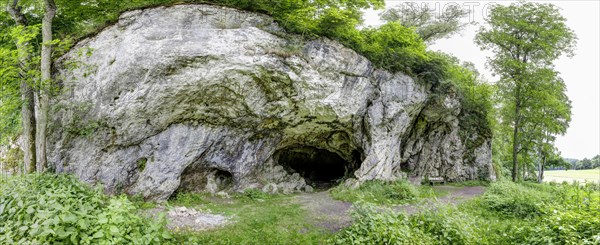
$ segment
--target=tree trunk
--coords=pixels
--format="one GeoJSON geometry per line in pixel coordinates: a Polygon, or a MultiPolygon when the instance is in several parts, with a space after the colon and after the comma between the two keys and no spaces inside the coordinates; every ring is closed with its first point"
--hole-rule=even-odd
{"type": "MultiPolygon", "coordinates": [[[[31,84],[29,84],[24,76],[22,75],[20,84],[21,100],[22,105],[21,108],[21,115],[23,135],[23,143],[22,148],[24,155],[24,173],[31,173],[35,171],[36,167],[36,130],[35,126],[36,124],[34,104],[34,90],[31,84]]],[[[17,25],[24,26],[28,25],[25,17],[22,13],[20,7],[18,7],[18,0],[11,0],[7,6],[7,10],[17,25]]],[[[26,69],[25,65],[28,61],[30,54],[26,53],[27,48],[17,41],[16,44],[19,54],[19,60],[22,72],[22,73],[26,73],[26,69]]]]}
{"type": "Polygon", "coordinates": [[[22,120],[23,140],[23,149],[24,157],[25,173],[33,173],[36,169],[36,127],[35,129],[36,122],[34,110],[34,93],[33,89],[27,81],[23,80],[20,85],[21,97],[22,102],[21,115],[22,120]]]}
{"type": "MultiPolygon", "coordinates": [[[[516,117],[513,132],[513,143],[512,156],[513,160],[512,177],[513,182],[519,181],[518,180],[518,139],[519,121],[516,117]]],[[[518,115],[519,111],[519,107],[516,107],[516,115],[518,115]]]]}
{"type": "Polygon", "coordinates": [[[37,133],[36,142],[38,159],[37,168],[38,172],[42,172],[46,170],[47,166],[46,147],[47,126],[48,122],[49,98],[48,88],[51,83],[51,79],[52,48],[51,44],[52,40],[52,25],[53,19],[56,13],[56,6],[54,0],[44,0],[46,9],[42,23],[42,40],[41,63],[41,84],[39,92],[38,103],[39,112],[37,122],[37,133]]]}
{"type": "Polygon", "coordinates": [[[528,176],[526,171],[526,167],[525,164],[521,164],[521,179],[522,181],[526,180],[526,176],[528,176]]]}
{"type": "Polygon", "coordinates": [[[544,175],[544,171],[546,160],[546,156],[543,152],[542,154],[542,161],[540,161],[538,173],[538,182],[541,183],[543,182],[544,175]]]}

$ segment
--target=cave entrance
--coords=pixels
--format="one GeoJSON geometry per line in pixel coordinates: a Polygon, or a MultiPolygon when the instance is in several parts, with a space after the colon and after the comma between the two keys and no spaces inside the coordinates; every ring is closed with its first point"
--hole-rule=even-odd
{"type": "Polygon", "coordinates": [[[275,153],[275,158],[279,165],[283,166],[286,171],[290,173],[297,173],[304,178],[307,184],[317,189],[327,189],[335,185],[345,177],[353,173],[357,168],[354,162],[349,162],[336,153],[326,150],[308,146],[297,146],[283,149],[275,153]]]}
{"type": "Polygon", "coordinates": [[[203,192],[216,193],[220,191],[229,191],[234,185],[233,176],[231,172],[216,168],[193,164],[192,164],[183,171],[180,181],[180,185],[176,193],[187,192],[199,193],[203,192]]]}

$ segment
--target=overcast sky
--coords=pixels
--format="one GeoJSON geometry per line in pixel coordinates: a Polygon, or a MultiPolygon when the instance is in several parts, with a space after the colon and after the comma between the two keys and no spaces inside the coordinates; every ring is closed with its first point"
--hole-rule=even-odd
{"type": "MultiPolygon", "coordinates": [[[[567,86],[567,93],[572,103],[572,120],[566,135],[558,137],[556,145],[561,152],[563,157],[581,159],[585,157],[590,158],[600,153],[600,33],[600,1],[535,1],[539,2],[547,2],[557,5],[561,10],[562,15],[567,18],[567,25],[576,33],[578,40],[575,56],[571,58],[562,57],[555,62],[555,69],[560,72],[567,86]]],[[[449,38],[437,41],[428,48],[450,53],[462,60],[473,62],[481,73],[490,81],[496,81],[498,77],[493,77],[490,70],[485,67],[486,57],[491,56],[490,52],[482,51],[474,44],[473,40],[477,30],[483,22],[485,14],[489,8],[490,4],[507,4],[511,2],[503,1],[386,1],[386,8],[398,6],[411,2],[419,5],[427,4],[439,10],[451,4],[458,4],[471,10],[471,14],[469,18],[478,23],[468,27],[460,33],[449,38]]],[[[378,15],[380,11],[369,10],[365,15],[365,25],[375,26],[381,24],[378,15]]]]}

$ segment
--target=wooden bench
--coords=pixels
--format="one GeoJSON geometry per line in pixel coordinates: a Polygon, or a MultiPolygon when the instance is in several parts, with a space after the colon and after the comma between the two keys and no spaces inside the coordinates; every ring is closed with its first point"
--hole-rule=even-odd
{"type": "Polygon", "coordinates": [[[443,177],[429,177],[429,183],[432,187],[435,183],[445,184],[446,181],[445,180],[443,177]]]}

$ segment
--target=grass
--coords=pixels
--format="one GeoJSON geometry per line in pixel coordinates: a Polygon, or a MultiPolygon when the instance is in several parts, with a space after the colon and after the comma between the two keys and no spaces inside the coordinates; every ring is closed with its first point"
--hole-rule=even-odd
{"type": "Polygon", "coordinates": [[[15,244],[26,244],[29,240],[35,243],[94,244],[108,241],[112,244],[332,244],[600,244],[600,188],[593,184],[540,184],[529,182],[515,183],[504,181],[489,184],[484,195],[455,205],[438,206],[410,215],[385,207],[392,202],[413,202],[421,198],[441,197],[459,186],[434,187],[424,186],[412,186],[405,182],[368,182],[362,187],[355,189],[337,187],[330,192],[332,196],[348,194],[347,199],[356,200],[353,225],[338,232],[333,233],[315,225],[315,220],[295,199],[294,195],[273,195],[254,190],[236,194],[229,198],[220,198],[205,194],[178,193],[175,197],[163,204],[168,207],[184,206],[232,217],[233,223],[216,230],[199,232],[185,231],[166,231],[163,224],[157,224],[136,215],[142,210],[157,207],[156,203],[143,201],[140,196],[126,197],[108,197],[71,177],[47,175],[30,175],[12,179],[0,179],[0,217],[4,222],[0,223],[0,243],[15,244]],[[47,235],[34,233],[40,224],[46,225],[47,235]],[[95,210],[93,215],[85,215],[95,210]],[[68,233],[72,236],[62,236],[68,233]]]}
{"type": "Polygon", "coordinates": [[[467,201],[456,206],[450,205],[432,210],[426,210],[410,216],[379,207],[368,206],[359,207],[354,214],[356,218],[352,226],[336,234],[329,242],[336,244],[600,244],[600,192],[592,185],[545,184],[527,183],[498,182],[491,184],[484,196],[467,201]],[[535,212],[535,215],[524,215],[528,212],[535,212]]]}
{"type": "Polygon", "coordinates": [[[403,180],[399,181],[389,182],[377,180],[368,181],[357,188],[349,188],[342,185],[336,187],[330,190],[331,196],[335,199],[354,203],[358,201],[376,204],[401,204],[414,203],[423,198],[441,197],[448,194],[449,190],[446,188],[436,188],[428,186],[415,186],[403,180]]]}
{"type": "Polygon", "coordinates": [[[488,181],[474,180],[468,180],[470,181],[458,182],[452,182],[448,183],[449,186],[464,187],[484,186],[489,186],[490,184],[490,182],[488,181]]]}
{"type": "Polygon", "coordinates": [[[182,194],[169,201],[167,205],[192,207],[203,210],[208,210],[213,213],[223,214],[233,217],[234,223],[221,229],[199,233],[186,231],[174,233],[176,244],[322,244],[332,235],[313,225],[306,212],[299,205],[292,202],[293,195],[270,195],[255,191],[249,191],[230,198],[217,198],[202,194],[182,194]]]}
{"type": "Polygon", "coordinates": [[[598,183],[600,180],[600,167],[595,169],[579,170],[548,170],[544,172],[544,181],[549,182],[553,181],[560,183],[566,181],[570,183],[574,181],[585,182],[585,181],[598,183]]]}

